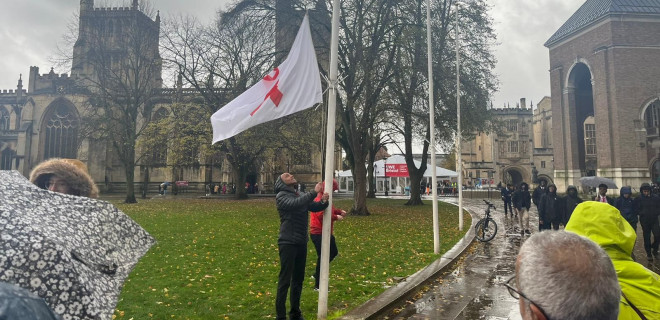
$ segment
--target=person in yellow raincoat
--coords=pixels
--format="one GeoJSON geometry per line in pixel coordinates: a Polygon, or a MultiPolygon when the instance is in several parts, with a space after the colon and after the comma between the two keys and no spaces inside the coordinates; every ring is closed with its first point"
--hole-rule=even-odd
{"type": "Polygon", "coordinates": [[[606,203],[589,201],[581,203],[577,206],[565,228],[565,230],[588,238],[600,245],[607,253],[613,262],[623,294],[622,294],[618,319],[640,319],[639,311],[649,320],[660,320],[660,276],[634,261],[631,256],[636,238],[635,231],[616,208],[606,203]]]}

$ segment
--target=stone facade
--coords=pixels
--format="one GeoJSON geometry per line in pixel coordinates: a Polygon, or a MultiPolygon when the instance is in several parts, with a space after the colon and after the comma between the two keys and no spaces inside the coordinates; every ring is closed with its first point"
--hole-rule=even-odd
{"type": "Polygon", "coordinates": [[[641,183],[650,181],[660,149],[657,140],[658,114],[648,110],[659,108],[660,83],[656,78],[660,70],[660,6],[656,4],[643,4],[638,1],[626,2],[615,0],[607,7],[599,6],[599,1],[589,0],[544,44],[549,48],[552,105],[552,114],[556,120],[553,127],[555,179],[560,191],[568,185],[579,185],[579,178],[588,175],[596,175],[614,179],[619,186],[628,185],[638,188],[641,183]],[[642,5],[645,10],[636,10],[642,5]]]}
{"type": "Polygon", "coordinates": [[[545,180],[549,183],[553,183],[552,138],[549,131],[552,126],[552,116],[549,110],[550,102],[549,97],[544,97],[535,109],[526,106],[526,99],[522,99],[516,108],[506,108],[492,109],[494,120],[501,124],[501,131],[489,133],[476,132],[474,138],[463,143],[462,157],[464,181],[467,186],[494,186],[501,182],[517,185],[521,182],[536,183],[540,180],[545,180]]]}

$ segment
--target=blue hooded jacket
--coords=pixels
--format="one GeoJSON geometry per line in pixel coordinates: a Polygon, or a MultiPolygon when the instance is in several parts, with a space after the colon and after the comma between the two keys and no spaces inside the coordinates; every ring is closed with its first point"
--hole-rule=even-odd
{"type": "Polygon", "coordinates": [[[627,186],[623,186],[620,191],[620,197],[617,198],[615,202],[615,206],[620,212],[624,219],[629,222],[633,229],[638,221],[637,215],[634,210],[634,208],[631,187],[627,186]],[[627,199],[623,196],[626,194],[631,194],[627,199]]]}

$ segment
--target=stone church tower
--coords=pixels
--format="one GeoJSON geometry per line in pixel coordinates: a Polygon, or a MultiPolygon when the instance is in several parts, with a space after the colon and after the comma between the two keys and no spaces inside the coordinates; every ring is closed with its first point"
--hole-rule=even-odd
{"type": "Polygon", "coordinates": [[[565,190],[568,185],[579,185],[579,177],[596,175],[614,179],[618,186],[630,185],[637,188],[644,182],[656,181],[660,175],[660,142],[658,138],[660,130],[660,83],[657,78],[660,73],[660,4],[656,1],[632,0],[587,0],[544,44],[549,49],[553,123],[555,182],[559,190],[565,190]]]}

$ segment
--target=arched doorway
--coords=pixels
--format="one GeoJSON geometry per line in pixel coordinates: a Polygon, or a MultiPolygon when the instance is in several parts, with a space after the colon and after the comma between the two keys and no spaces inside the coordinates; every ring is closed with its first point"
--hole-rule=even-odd
{"type": "Polygon", "coordinates": [[[41,136],[43,155],[44,160],[55,157],[66,158],[76,158],[78,149],[79,117],[74,107],[68,100],[62,99],[58,99],[49,106],[43,120],[41,128],[41,136]]]}
{"type": "Polygon", "coordinates": [[[652,167],[651,165],[651,177],[653,182],[657,184],[660,183],[660,160],[655,160],[653,163],[652,167]]]}
{"type": "Polygon", "coordinates": [[[523,174],[516,168],[509,168],[504,170],[503,177],[503,182],[506,184],[512,184],[513,186],[517,186],[522,182],[524,181],[523,174]]]}
{"type": "Polygon", "coordinates": [[[574,169],[580,169],[583,176],[595,176],[598,165],[596,155],[597,150],[596,131],[596,122],[594,118],[593,92],[591,72],[586,64],[582,63],[577,63],[571,70],[568,80],[569,96],[568,106],[574,110],[569,110],[569,121],[573,122],[570,126],[575,129],[577,137],[573,143],[577,143],[577,154],[577,168],[574,163],[574,169]]]}

